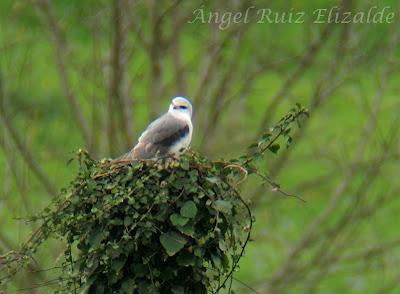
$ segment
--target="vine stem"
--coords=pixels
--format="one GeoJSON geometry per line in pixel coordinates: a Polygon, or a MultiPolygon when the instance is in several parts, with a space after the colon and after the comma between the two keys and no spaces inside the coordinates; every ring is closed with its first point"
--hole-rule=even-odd
{"type": "Polygon", "coordinates": [[[250,224],[249,222],[248,233],[246,239],[241,247],[241,249],[240,253],[238,257],[233,263],[232,267],[230,271],[224,280],[221,284],[213,294],[215,294],[219,292],[224,286],[228,280],[233,274],[233,273],[237,266],[239,261],[242,257],[244,253],[245,248],[250,239],[253,223],[253,217],[250,209],[248,205],[243,199],[237,189],[225,181],[224,182],[224,183],[230,186],[238,198],[244,206],[246,208],[249,218],[250,224]]]}

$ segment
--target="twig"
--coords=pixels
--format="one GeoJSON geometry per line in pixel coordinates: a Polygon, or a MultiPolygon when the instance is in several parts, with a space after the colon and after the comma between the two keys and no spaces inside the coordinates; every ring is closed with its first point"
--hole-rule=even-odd
{"type": "Polygon", "coordinates": [[[158,113],[157,108],[158,104],[157,101],[162,97],[163,85],[163,76],[162,59],[161,61],[162,53],[162,49],[164,45],[164,39],[163,37],[161,21],[164,18],[160,18],[160,3],[155,0],[149,1],[151,17],[151,37],[152,35],[149,51],[148,49],[148,54],[151,70],[149,89],[149,99],[151,114],[153,117],[158,113]]]}
{"type": "Polygon", "coordinates": [[[227,65],[227,69],[226,71],[219,81],[210,103],[210,115],[205,126],[202,134],[202,138],[200,146],[199,145],[200,150],[204,148],[210,148],[220,120],[222,114],[232,87],[231,85],[236,72],[238,67],[238,58],[240,50],[243,45],[242,39],[244,35],[244,31],[247,26],[242,25],[234,37],[233,53],[231,59],[227,65]]]}
{"type": "MultiPolygon", "coordinates": [[[[17,163],[15,157],[11,151],[11,146],[8,146],[8,142],[7,144],[5,139],[3,142],[0,138],[0,145],[3,149],[6,155],[6,160],[13,176],[14,180],[20,195],[26,212],[29,214],[31,213],[30,203],[30,199],[28,198],[28,194],[26,190],[26,184],[24,178],[25,177],[24,173],[19,170],[18,169],[17,163]]],[[[6,140],[7,137],[9,136],[5,132],[4,136],[6,140]]]]}
{"type": "Polygon", "coordinates": [[[3,79],[2,73],[0,67],[0,118],[6,128],[19,152],[27,165],[32,171],[45,188],[50,195],[55,196],[59,193],[56,187],[42,169],[37,163],[29,147],[24,144],[17,132],[13,124],[4,107],[4,103],[6,95],[5,83],[3,79]]]}
{"type": "Polygon", "coordinates": [[[289,76],[286,80],[282,85],[280,89],[273,97],[264,114],[259,126],[259,129],[256,135],[258,137],[264,132],[265,128],[269,126],[270,121],[273,117],[273,115],[283,99],[287,97],[289,93],[298,80],[302,77],[302,75],[308,68],[312,63],[316,57],[318,52],[325,44],[328,38],[330,37],[333,30],[333,25],[328,23],[323,30],[318,40],[313,43],[308,47],[301,60],[300,63],[293,73],[289,75],[289,76]]]}
{"type": "Polygon", "coordinates": [[[54,47],[56,63],[64,93],[79,129],[85,142],[88,147],[92,146],[91,142],[92,138],[91,132],[89,128],[89,125],[81,110],[76,95],[72,89],[72,84],[68,75],[66,62],[67,58],[67,50],[62,36],[61,29],[59,26],[53,11],[52,3],[48,0],[33,0],[33,3],[37,3],[37,5],[44,17],[45,22],[50,30],[51,34],[52,34],[54,47]]]}
{"type": "Polygon", "coordinates": [[[131,136],[132,132],[131,117],[131,106],[129,100],[123,92],[126,82],[126,66],[128,62],[126,52],[127,27],[130,27],[126,20],[127,16],[124,10],[127,9],[125,3],[126,0],[113,0],[112,5],[112,13],[113,39],[111,51],[111,79],[109,89],[109,96],[108,119],[110,120],[107,125],[107,131],[109,142],[109,148],[110,154],[114,154],[116,145],[116,135],[118,134],[115,122],[113,120],[118,117],[118,127],[122,133],[124,141],[123,147],[125,148],[130,145],[132,140],[131,136]],[[114,114],[117,108],[119,113],[116,117],[114,114]]]}
{"type": "Polygon", "coordinates": [[[248,175],[248,171],[243,167],[239,165],[233,164],[229,164],[224,167],[224,170],[230,168],[239,169],[242,173],[242,178],[233,185],[235,187],[239,186],[238,185],[246,180],[248,175]]]}

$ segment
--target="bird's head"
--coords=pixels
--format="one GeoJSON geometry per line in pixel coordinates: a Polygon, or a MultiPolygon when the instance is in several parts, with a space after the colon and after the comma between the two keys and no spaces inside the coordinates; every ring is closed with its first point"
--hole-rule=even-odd
{"type": "Polygon", "coordinates": [[[169,112],[174,113],[180,113],[188,115],[191,119],[192,115],[192,107],[191,103],[185,98],[183,97],[175,97],[172,101],[169,107],[169,112]]]}

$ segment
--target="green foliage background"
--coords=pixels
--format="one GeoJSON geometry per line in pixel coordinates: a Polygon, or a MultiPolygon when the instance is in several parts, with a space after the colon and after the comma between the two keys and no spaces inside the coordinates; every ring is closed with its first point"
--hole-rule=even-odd
{"type": "MultiPolygon", "coordinates": [[[[133,127],[129,140],[125,138],[116,121],[116,140],[109,139],[104,121],[109,108],[110,50],[113,41],[112,6],[110,1],[70,1],[52,0],[55,15],[67,48],[67,66],[70,85],[93,132],[93,154],[96,158],[111,157],[124,153],[132,146],[143,129],[156,114],[166,110],[171,97],[182,94],[195,101],[195,128],[193,149],[210,158],[228,158],[238,156],[265,130],[297,102],[311,109],[311,117],[291,148],[285,149],[277,156],[272,153],[257,163],[284,190],[302,196],[306,203],[273,191],[251,178],[240,188],[244,197],[252,201],[256,220],[253,238],[235,276],[234,287],[238,293],[252,293],[248,286],[259,292],[303,293],[400,293],[397,283],[400,273],[397,265],[400,257],[398,228],[400,203],[399,199],[397,118],[399,114],[399,94],[398,45],[391,54],[389,48],[398,33],[398,1],[351,1],[351,10],[365,10],[377,4],[380,8],[387,6],[396,13],[395,24],[359,24],[346,31],[347,25],[334,25],[310,64],[288,88],[274,111],[261,123],[275,96],[304,61],[301,57],[319,37],[325,26],[306,22],[302,24],[247,24],[240,39],[234,29],[220,30],[211,25],[183,22],[179,35],[172,25],[179,15],[190,14],[203,3],[198,1],[180,3],[180,14],[167,15],[161,25],[164,37],[179,36],[172,44],[156,44],[161,51],[163,90],[157,95],[151,52],[142,45],[134,29],[130,29],[126,42],[129,60],[126,64],[127,87],[124,91],[132,102],[133,127]],[[226,40],[207,83],[198,90],[204,58],[211,51],[210,40],[226,40]],[[341,195],[324,221],[313,227],[320,214],[333,205],[330,201],[334,195],[341,195]],[[183,67],[176,67],[172,47],[179,43],[183,67]],[[327,95],[323,100],[314,99],[326,91],[327,95]],[[184,86],[177,80],[184,73],[184,86]],[[220,117],[216,111],[221,104],[223,108],[220,117]],[[291,256],[293,248],[299,249],[291,256]],[[224,77],[229,77],[223,86],[224,77]]],[[[4,0],[0,2],[0,64],[8,95],[6,110],[23,142],[33,153],[36,161],[58,188],[66,187],[75,175],[77,166],[66,164],[78,148],[87,147],[65,98],[56,64],[51,29],[46,23],[36,1],[4,0]]],[[[27,239],[35,225],[16,219],[37,213],[51,201],[51,197],[26,164],[6,131],[2,127],[0,159],[0,254],[17,247],[27,239]]],[[[317,8],[336,6],[338,2],[328,1],[255,1],[244,4],[279,11],[303,11],[309,16],[317,8]]],[[[139,28],[147,40],[151,40],[151,2],[139,1],[133,10],[135,18],[134,28],[139,28]]],[[[11,291],[44,284],[54,276],[55,270],[39,271],[18,275],[11,291]]],[[[66,247],[62,242],[53,241],[37,253],[38,269],[50,268],[66,247]]],[[[205,3],[205,10],[236,10],[235,1],[205,3]]],[[[174,1],[161,1],[156,5],[164,12],[174,1]]],[[[46,293],[51,286],[45,286],[26,291],[32,293],[46,293]]]]}

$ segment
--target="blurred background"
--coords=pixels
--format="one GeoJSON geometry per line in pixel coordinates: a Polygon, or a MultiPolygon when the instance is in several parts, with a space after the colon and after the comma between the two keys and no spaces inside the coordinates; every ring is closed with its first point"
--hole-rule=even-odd
{"type": "MultiPolygon", "coordinates": [[[[278,155],[270,154],[258,164],[283,190],[300,196],[305,202],[281,194],[251,178],[241,187],[242,196],[250,201],[256,220],[252,238],[233,281],[235,293],[400,293],[400,214],[399,117],[400,113],[399,38],[399,1],[342,0],[267,1],[93,0],[1,0],[0,8],[0,255],[19,247],[29,236],[36,225],[19,219],[39,212],[73,179],[78,167],[67,162],[79,148],[88,149],[94,158],[115,157],[129,150],[150,121],[166,110],[171,98],[178,95],[186,96],[193,102],[195,130],[192,149],[212,159],[238,157],[297,102],[308,108],[311,116],[300,129],[295,129],[292,147],[280,150],[278,155]]],[[[51,269],[64,247],[62,242],[54,241],[44,245],[32,266],[18,276],[4,293],[50,293],[55,273],[51,269]]]]}

